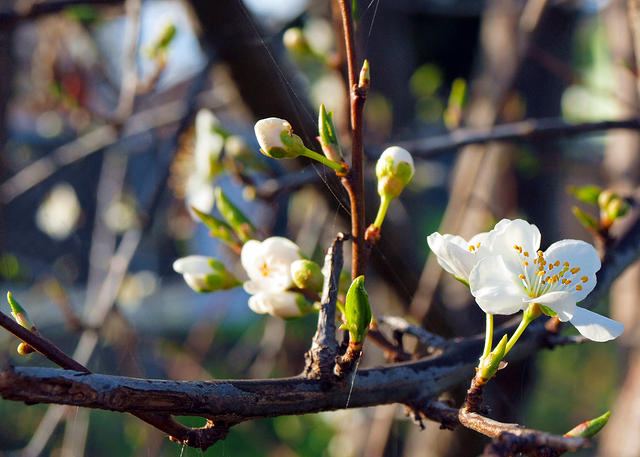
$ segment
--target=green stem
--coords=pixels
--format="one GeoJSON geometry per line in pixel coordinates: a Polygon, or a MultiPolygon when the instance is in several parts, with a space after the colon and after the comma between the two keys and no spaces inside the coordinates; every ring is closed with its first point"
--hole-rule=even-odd
{"type": "Polygon", "coordinates": [[[331,168],[338,173],[342,173],[346,172],[344,164],[333,161],[322,155],[316,152],[305,147],[301,155],[305,156],[309,158],[317,161],[331,168]]]}
{"type": "Polygon", "coordinates": [[[391,199],[385,196],[381,196],[381,199],[377,215],[372,225],[380,229],[386,215],[391,199]]]}
{"type": "Polygon", "coordinates": [[[523,312],[523,317],[519,325],[514,333],[508,341],[505,351],[505,356],[515,344],[526,328],[534,319],[528,317],[528,313],[523,312]]]}
{"type": "Polygon", "coordinates": [[[492,314],[486,313],[486,324],[485,339],[485,343],[483,353],[481,359],[485,358],[491,352],[493,333],[493,328],[494,320],[492,314]]]}

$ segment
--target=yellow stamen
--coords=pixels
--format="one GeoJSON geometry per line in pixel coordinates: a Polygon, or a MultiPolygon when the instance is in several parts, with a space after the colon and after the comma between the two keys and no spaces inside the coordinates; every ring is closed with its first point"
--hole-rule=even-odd
{"type": "Polygon", "coordinates": [[[526,278],[524,274],[520,274],[519,277],[520,279],[525,280],[526,278]]]}
{"type": "Polygon", "coordinates": [[[575,268],[571,268],[571,270],[570,270],[572,274],[575,274],[580,271],[580,267],[573,267],[575,268]]]}
{"type": "Polygon", "coordinates": [[[582,289],[582,287],[579,283],[577,286],[576,284],[576,289],[577,291],[581,291],[582,289]]]}
{"type": "Polygon", "coordinates": [[[588,277],[587,276],[583,276],[581,279],[583,283],[586,283],[588,281],[588,277]]]}
{"type": "Polygon", "coordinates": [[[475,251],[476,248],[472,245],[470,245],[468,249],[469,249],[470,253],[471,252],[475,251]]]}
{"type": "Polygon", "coordinates": [[[557,259],[554,263],[554,266],[558,266],[560,265],[560,261],[558,260],[557,259]]]}
{"type": "Polygon", "coordinates": [[[524,261],[521,263],[525,266],[527,266],[530,264],[526,261],[524,261]]]}
{"type": "Polygon", "coordinates": [[[529,257],[529,253],[526,251],[522,254],[526,257],[529,257]]]}

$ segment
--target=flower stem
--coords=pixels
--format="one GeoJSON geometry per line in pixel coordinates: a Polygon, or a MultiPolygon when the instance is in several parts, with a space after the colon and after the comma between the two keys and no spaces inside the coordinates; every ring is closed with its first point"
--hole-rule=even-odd
{"type": "Polygon", "coordinates": [[[380,229],[386,214],[387,210],[391,201],[391,199],[385,196],[382,196],[381,199],[377,215],[372,225],[380,229]]]}
{"type": "Polygon", "coordinates": [[[486,324],[485,339],[485,343],[483,353],[481,359],[485,358],[491,352],[493,333],[493,326],[494,320],[492,314],[486,313],[486,324]]]}
{"type": "Polygon", "coordinates": [[[301,155],[305,156],[309,158],[317,161],[331,168],[338,173],[344,174],[346,170],[346,165],[344,164],[333,161],[322,155],[305,147],[301,155]]]}

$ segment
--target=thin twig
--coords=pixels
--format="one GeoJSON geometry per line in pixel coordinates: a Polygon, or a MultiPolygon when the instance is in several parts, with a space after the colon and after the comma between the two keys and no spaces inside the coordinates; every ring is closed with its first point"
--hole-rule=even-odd
{"type": "Polygon", "coordinates": [[[401,317],[393,316],[381,316],[378,321],[387,325],[396,331],[416,337],[420,343],[431,349],[442,349],[447,344],[447,340],[438,335],[432,333],[423,328],[411,324],[401,317]]]}
{"type": "Polygon", "coordinates": [[[640,130],[640,118],[634,117],[626,119],[607,121],[576,123],[570,123],[560,118],[551,118],[529,119],[522,121],[502,124],[489,128],[459,128],[445,135],[438,135],[416,140],[397,143],[401,146],[411,151],[414,157],[427,158],[471,144],[482,144],[497,141],[515,141],[520,142],[558,137],[568,137],[587,133],[617,129],[625,129],[640,130]]]}

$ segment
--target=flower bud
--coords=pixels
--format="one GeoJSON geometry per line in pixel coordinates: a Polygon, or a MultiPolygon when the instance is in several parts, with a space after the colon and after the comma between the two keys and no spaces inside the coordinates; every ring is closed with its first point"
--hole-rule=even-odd
{"type": "Polygon", "coordinates": [[[363,65],[360,72],[358,86],[360,88],[368,88],[370,85],[370,66],[368,60],[364,59],[363,65]]]}
{"type": "Polygon", "coordinates": [[[598,201],[598,205],[603,209],[607,207],[607,206],[613,199],[617,197],[616,193],[612,190],[610,189],[606,189],[601,192],[600,193],[597,200],[598,201]]]}
{"type": "Polygon", "coordinates": [[[248,305],[251,310],[259,314],[267,314],[284,319],[290,319],[302,317],[309,313],[312,309],[310,305],[301,294],[288,291],[281,291],[277,292],[261,292],[251,296],[249,300],[248,305]]]}
{"type": "Polygon", "coordinates": [[[11,313],[14,318],[18,324],[25,328],[32,331],[35,327],[28,314],[26,310],[20,305],[18,301],[13,298],[11,292],[7,292],[7,300],[11,308],[11,313]]]}
{"type": "Polygon", "coordinates": [[[575,427],[563,436],[570,437],[579,437],[588,438],[592,437],[597,433],[605,426],[608,421],[611,414],[608,410],[607,412],[600,416],[594,419],[586,421],[582,423],[575,427]]]}
{"type": "Polygon", "coordinates": [[[284,32],[283,37],[283,43],[286,49],[295,54],[306,54],[311,53],[311,48],[301,28],[297,27],[291,27],[284,32]]]}
{"type": "Polygon", "coordinates": [[[322,149],[325,155],[330,159],[336,162],[341,162],[343,159],[342,151],[338,141],[335,126],[333,122],[333,111],[327,112],[324,104],[321,104],[319,113],[318,124],[319,137],[318,138],[322,149]]]}
{"type": "Polygon", "coordinates": [[[350,332],[350,341],[356,343],[363,342],[366,336],[372,317],[368,295],[364,287],[364,281],[365,277],[361,275],[353,281],[347,293],[345,303],[345,315],[346,323],[342,327],[350,332]]]}
{"type": "Polygon", "coordinates": [[[293,134],[293,130],[290,124],[285,120],[274,117],[264,119],[260,120],[255,124],[254,131],[259,144],[261,152],[266,156],[277,159],[297,157],[303,153],[305,148],[299,136],[293,134]]]}
{"type": "Polygon", "coordinates": [[[34,348],[28,344],[24,342],[22,342],[18,345],[17,350],[18,354],[23,355],[27,355],[36,351],[35,350],[34,348]]]}
{"type": "Polygon", "coordinates": [[[173,264],[173,269],[178,273],[182,274],[187,284],[195,291],[201,293],[205,293],[234,288],[242,284],[233,274],[228,271],[223,263],[216,259],[210,258],[203,256],[193,255],[177,259],[173,264]]]}
{"type": "Polygon", "coordinates": [[[173,23],[166,23],[157,38],[155,40],[149,47],[147,51],[151,58],[157,57],[166,50],[175,37],[177,30],[173,23]]]}
{"type": "Polygon", "coordinates": [[[606,209],[606,213],[609,220],[613,221],[617,219],[626,215],[629,210],[629,204],[624,198],[616,197],[607,204],[606,209]]]}
{"type": "Polygon", "coordinates": [[[245,214],[231,202],[228,198],[222,191],[220,187],[215,188],[215,199],[218,210],[225,220],[231,227],[242,241],[245,242],[253,238],[255,233],[255,228],[245,214]]]}
{"type": "Polygon", "coordinates": [[[383,198],[395,198],[399,196],[405,186],[410,182],[414,175],[415,171],[414,163],[411,154],[406,150],[397,146],[393,146],[386,149],[379,158],[376,164],[376,175],[378,179],[378,193],[383,198]]]}
{"type": "Polygon", "coordinates": [[[481,360],[478,366],[478,376],[486,380],[488,380],[493,377],[499,368],[505,354],[508,338],[505,334],[494,350],[481,360]]]}
{"type": "Polygon", "coordinates": [[[316,263],[312,261],[304,259],[294,261],[291,265],[291,275],[295,286],[304,289],[310,290],[318,293],[322,291],[324,279],[320,266],[316,263]]]}

